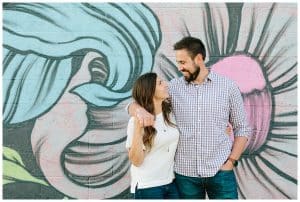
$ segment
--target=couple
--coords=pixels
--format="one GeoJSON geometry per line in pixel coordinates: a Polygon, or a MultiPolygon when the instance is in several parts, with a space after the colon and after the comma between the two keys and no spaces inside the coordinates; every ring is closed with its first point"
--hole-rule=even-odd
{"type": "Polygon", "coordinates": [[[130,104],[128,108],[131,117],[128,124],[126,147],[128,151],[129,158],[132,163],[131,170],[131,191],[137,199],[174,199],[178,198],[191,199],[204,199],[207,194],[210,199],[238,199],[237,184],[233,169],[244,149],[251,131],[247,123],[241,94],[237,86],[234,82],[207,69],[204,62],[206,55],[205,47],[200,39],[189,37],[185,37],[174,45],[178,67],[184,77],[173,79],[169,85],[154,73],[148,73],[143,75],[135,82],[132,93],[135,102],[130,104]],[[235,139],[233,143],[225,130],[229,121],[232,125],[235,139]]]}

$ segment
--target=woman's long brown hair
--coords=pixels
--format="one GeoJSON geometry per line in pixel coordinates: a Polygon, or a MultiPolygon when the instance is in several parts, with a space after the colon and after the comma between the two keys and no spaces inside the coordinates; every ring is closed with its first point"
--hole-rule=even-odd
{"type": "MultiPolygon", "coordinates": [[[[150,72],[140,76],[135,82],[132,91],[132,96],[139,105],[155,116],[155,113],[153,99],[155,93],[156,85],[157,74],[155,73],[150,72]]],[[[154,139],[155,136],[157,132],[155,128],[152,126],[148,126],[144,128],[144,131],[143,142],[147,150],[150,151],[153,145],[154,139]]],[[[164,119],[164,120],[167,124],[171,126],[175,126],[175,124],[170,121],[171,103],[166,100],[162,102],[162,111],[164,119]]]]}

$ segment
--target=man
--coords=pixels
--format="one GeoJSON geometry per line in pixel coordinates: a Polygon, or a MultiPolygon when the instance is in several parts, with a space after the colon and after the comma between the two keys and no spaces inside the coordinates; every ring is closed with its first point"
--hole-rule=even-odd
{"type": "MultiPolygon", "coordinates": [[[[242,153],[247,142],[247,136],[251,132],[246,120],[246,116],[241,95],[237,86],[234,82],[211,71],[206,67],[204,62],[206,55],[205,48],[201,40],[191,37],[185,37],[174,45],[178,67],[184,77],[173,79],[169,85],[169,93],[171,98],[171,102],[177,125],[181,133],[175,157],[175,175],[180,194],[182,198],[194,198],[204,199],[206,194],[211,199],[238,199],[237,182],[234,174],[233,169],[242,153]],[[228,121],[232,124],[235,137],[233,143],[225,132],[228,121]]],[[[129,106],[130,114],[137,116],[144,126],[152,125],[154,121],[153,117],[135,103],[129,106]]]]}

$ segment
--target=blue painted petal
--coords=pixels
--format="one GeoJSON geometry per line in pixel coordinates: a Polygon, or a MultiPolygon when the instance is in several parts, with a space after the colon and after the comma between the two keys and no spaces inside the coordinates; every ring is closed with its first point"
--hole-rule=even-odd
{"type": "Polygon", "coordinates": [[[71,90],[71,92],[76,94],[80,96],[84,101],[90,104],[92,104],[96,106],[107,107],[111,107],[117,104],[123,100],[130,97],[131,96],[131,92],[123,93],[115,92],[102,86],[98,84],[92,83],[88,83],[79,86],[71,90]]]}
{"type": "MultiPolygon", "coordinates": [[[[5,4],[3,8],[3,45],[5,49],[4,56],[4,90],[3,94],[4,100],[4,112],[5,123],[15,123],[25,121],[32,118],[37,117],[52,107],[64,91],[73,71],[71,60],[79,55],[73,54],[84,49],[100,53],[107,60],[108,76],[104,88],[108,96],[122,99],[129,96],[133,81],[143,73],[151,71],[153,64],[155,53],[161,42],[161,35],[157,18],[148,7],[142,4],[87,3],[81,4],[77,3],[27,4],[20,4],[5,4]],[[13,52],[13,57],[6,57],[13,52]],[[65,76],[59,80],[58,75],[65,76]],[[49,65],[50,61],[54,64],[49,65]]],[[[82,98],[94,103],[102,104],[107,107],[115,104],[116,100],[109,104],[107,100],[99,102],[87,95],[87,99],[83,97],[84,93],[81,93],[82,98]]],[[[105,95],[100,95],[101,99],[105,100],[105,95]]],[[[80,63],[75,65],[80,67],[80,63]]]]}
{"type": "Polygon", "coordinates": [[[39,115],[55,104],[55,103],[61,95],[69,80],[71,75],[71,59],[62,61],[50,60],[30,54],[32,55],[25,56],[27,57],[18,55],[8,66],[3,76],[4,96],[3,102],[4,106],[3,114],[5,123],[16,123],[29,120],[39,115]]]}

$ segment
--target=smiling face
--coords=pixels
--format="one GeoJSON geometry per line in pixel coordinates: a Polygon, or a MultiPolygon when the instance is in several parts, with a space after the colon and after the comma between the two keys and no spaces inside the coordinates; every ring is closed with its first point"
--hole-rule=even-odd
{"type": "Polygon", "coordinates": [[[200,67],[197,63],[197,59],[202,58],[202,57],[199,53],[193,60],[186,49],[180,49],[182,50],[177,50],[175,51],[176,57],[176,61],[178,65],[178,69],[183,75],[186,81],[190,82],[195,80],[198,76],[200,72],[200,67]]]}
{"type": "Polygon", "coordinates": [[[159,77],[157,77],[156,82],[155,92],[154,95],[153,99],[156,100],[164,100],[169,97],[168,88],[168,83],[164,80],[159,77]]]}

